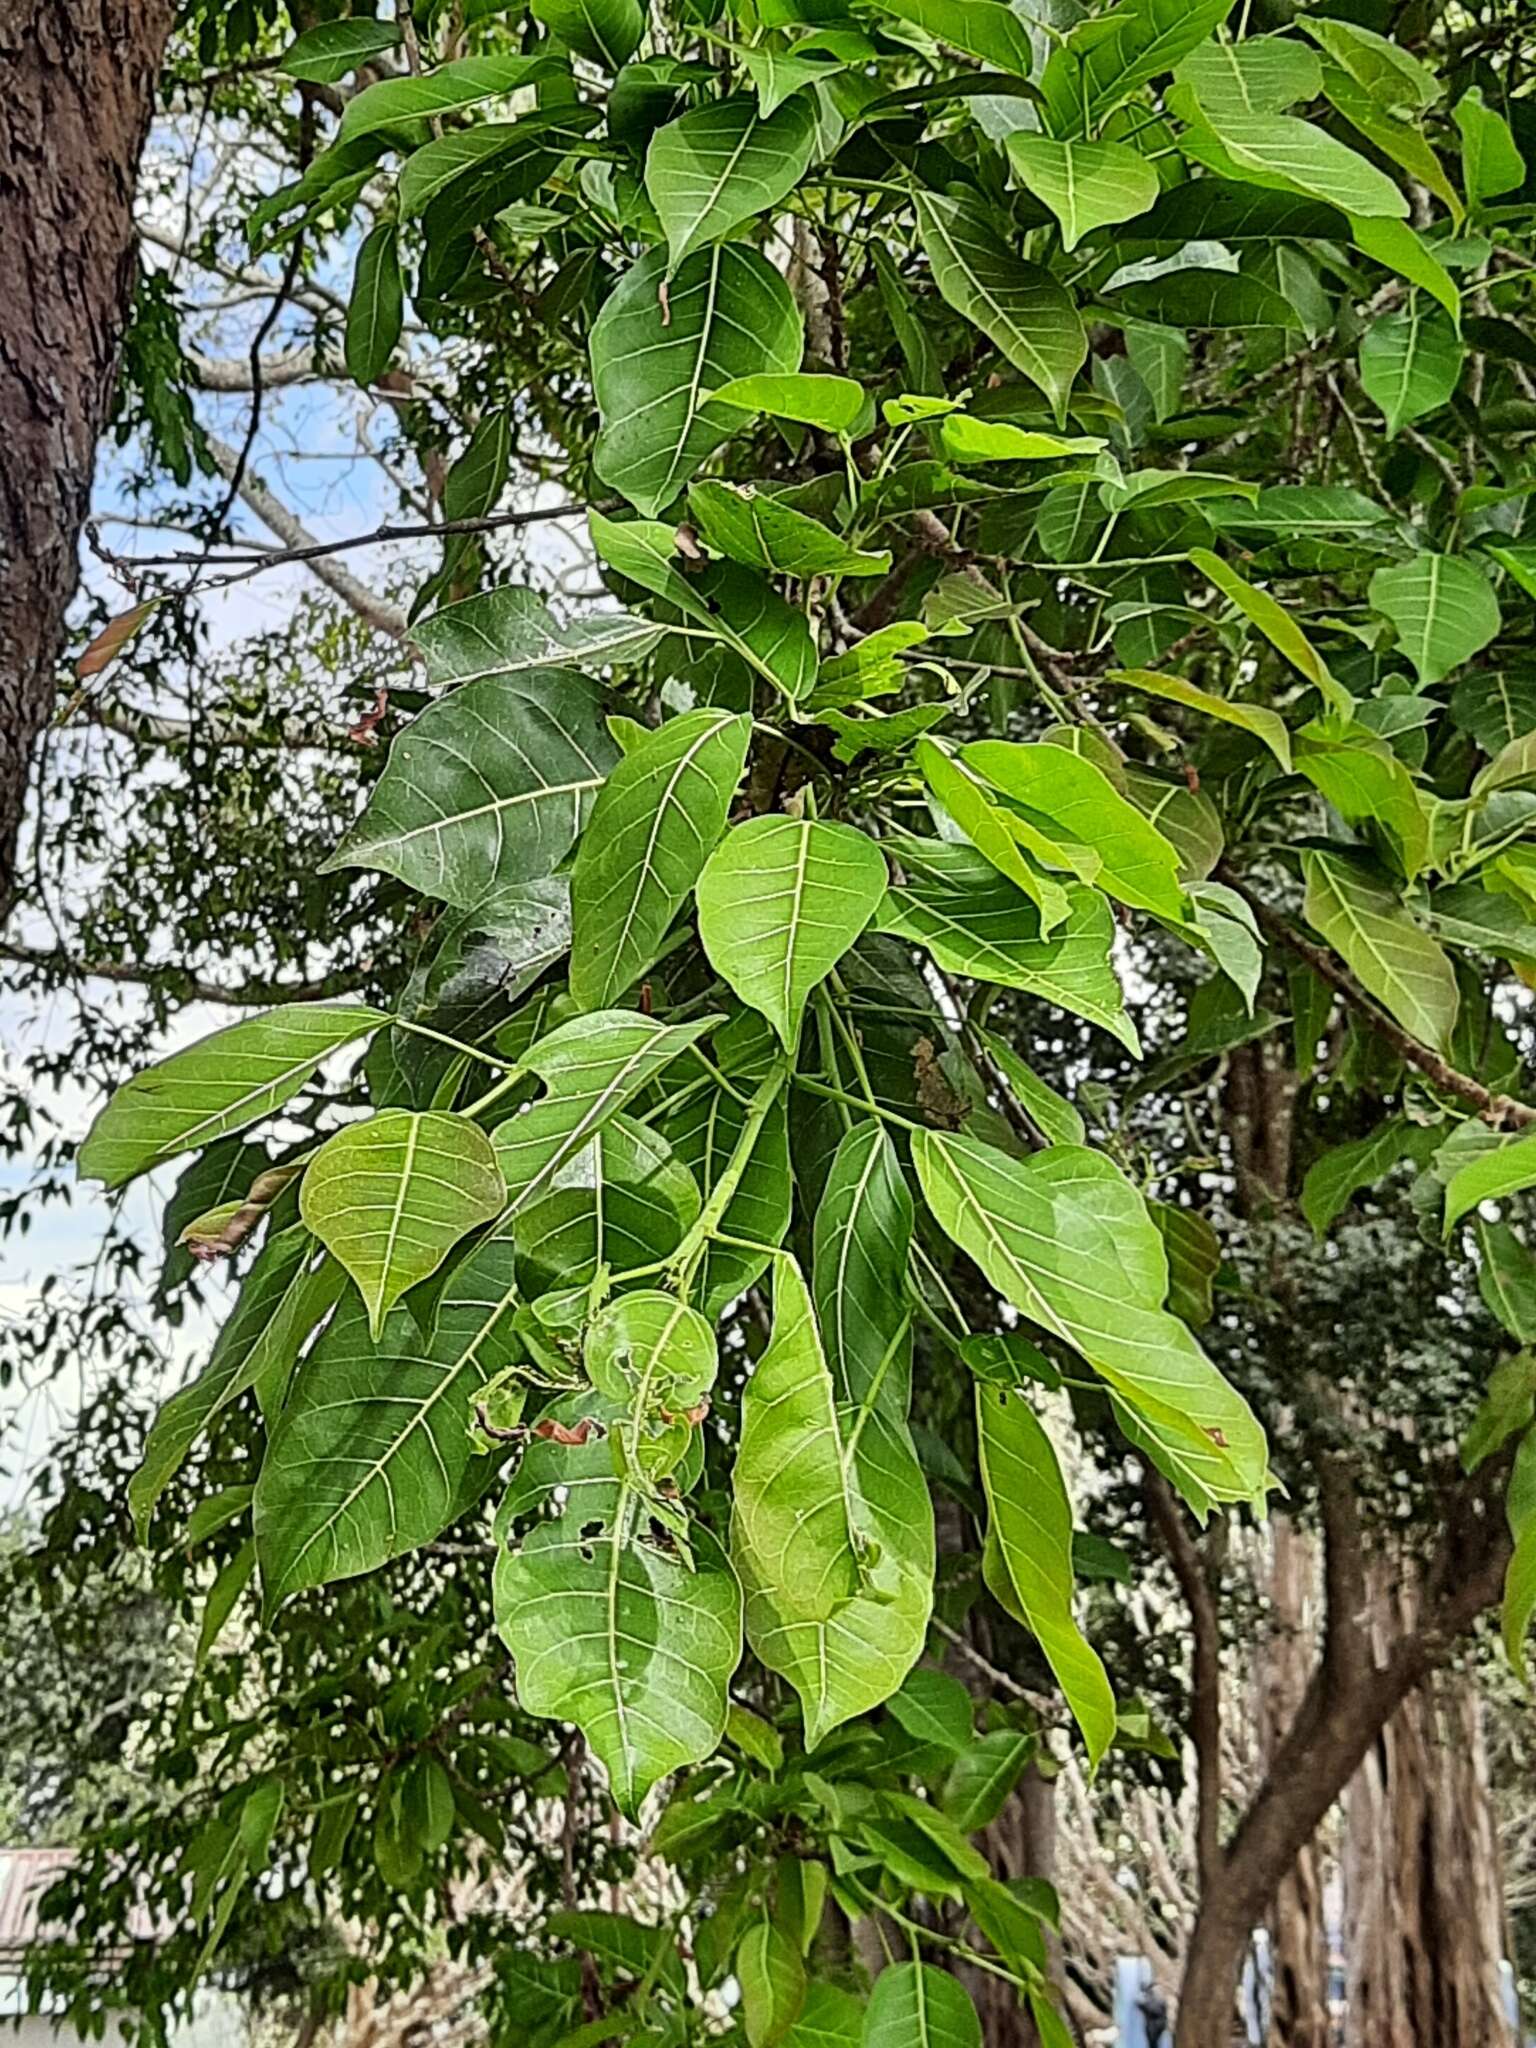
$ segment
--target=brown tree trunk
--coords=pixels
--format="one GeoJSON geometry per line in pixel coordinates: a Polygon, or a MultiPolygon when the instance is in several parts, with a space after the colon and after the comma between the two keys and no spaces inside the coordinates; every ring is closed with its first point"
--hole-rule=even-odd
{"type": "Polygon", "coordinates": [[[78,537],[88,508],[97,442],[108,417],[121,337],[130,302],[134,260],[133,201],[137,168],[154,104],[155,84],[173,14],[172,0],[0,0],[0,275],[6,282],[0,313],[0,914],[8,907],[14,889],[14,860],[34,744],[50,713],[65,612],[78,582],[78,537]]]}
{"type": "MultiPolygon", "coordinates": [[[[1261,1656],[1257,1681],[1259,1738],[1266,1768],[1277,1751],[1305,1695],[1318,1639],[1321,1580],[1317,1539],[1288,1516],[1277,1514],[1271,1526],[1269,1584],[1271,1628],[1261,1656]]],[[[1321,1851],[1314,1840],[1303,1849],[1279,1888],[1268,1918],[1273,1979],[1269,2038],[1274,2048],[1330,2048],[1327,1996],[1328,1950],[1321,1851]]]]}
{"type": "MultiPolygon", "coordinates": [[[[1463,1675],[1446,1674],[1407,1700],[1372,1747],[1347,1792],[1344,1868],[1349,1986],[1346,2048],[1415,2048],[1431,2040],[1439,2048],[1509,2048],[1512,2036],[1503,2014],[1499,1977],[1505,1931],[1497,1838],[1489,1796],[1480,1704],[1472,1683],[1463,1675]]],[[[1372,1573],[1379,1632],[1402,1624],[1402,1595],[1391,1574],[1372,1573]]]]}

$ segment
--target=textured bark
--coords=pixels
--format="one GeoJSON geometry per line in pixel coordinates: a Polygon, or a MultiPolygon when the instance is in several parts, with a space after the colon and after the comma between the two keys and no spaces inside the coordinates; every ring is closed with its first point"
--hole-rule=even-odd
{"type": "Polygon", "coordinates": [[[133,201],[136,172],[153,107],[155,82],[172,18],[172,0],[0,0],[0,274],[7,288],[0,309],[0,817],[0,914],[7,908],[14,889],[14,858],[34,746],[51,709],[66,608],[78,584],[78,538],[88,509],[96,446],[109,413],[120,342],[130,302],[134,262],[133,201]]]}
{"type": "MultiPolygon", "coordinates": [[[[1286,1515],[1275,1515],[1272,1525],[1269,1582],[1271,1629],[1261,1655],[1257,1681],[1259,1738],[1265,1764],[1274,1756],[1305,1695],[1318,1633],[1320,1581],[1316,1538],[1286,1515]]],[[[1328,1953],[1322,1857],[1315,1841],[1304,1848],[1279,1887],[1268,1919],[1274,1982],[1270,2034],[1272,2048],[1331,2048],[1327,1996],[1328,1953]]]]}
{"type": "MultiPolygon", "coordinates": [[[[1415,2048],[1431,2040],[1439,2048],[1508,2048],[1510,2036],[1500,2000],[1499,1963],[1505,1947],[1499,1856],[1489,1793],[1480,1704],[1472,1683],[1463,1675],[1446,1674],[1404,1703],[1372,1747],[1347,1793],[1344,1871],[1349,1984],[1346,2048],[1415,2048]]],[[[1405,1624],[1404,1596],[1394,1574],[1372,1572],[1373,1606],[1378,1637],[1405,1624]]]]}

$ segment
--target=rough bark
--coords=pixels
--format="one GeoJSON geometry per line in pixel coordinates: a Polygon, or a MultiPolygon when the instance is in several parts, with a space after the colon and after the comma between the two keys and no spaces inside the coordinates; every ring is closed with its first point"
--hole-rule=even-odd
{"type": "MultiPolygon", "coordinates": [[[[1510,2036],[1500,2000],[1499,1963],[1505,1948],[1499,1854],[1488,1786],[1480,1702],[1472,1682],[1463,1675],[1445,1674],[1405,1702],[1374,1744],[1347,1792],[1344,1873],[1349,1980],[1346,2048],[1413,2048],[1432,2040],[1438,2048],[1507,2048],[1510,2036]]],[[[1373,1633],[1380,1639],[1409,1621],[1398,1574],[1372,1572],[1373,1633]]]]}
{"type": "MultiPolygon", "coordinates": [[[[1257,1683],[1259,1740],[1266,1764],[1273,1758],[1305,1694],[1317,1635],[1319,1575],[1316,1538],[1287,1515],[1275,1515],[1270,1534],[1270,1631],[1261,1653],[1257,1683]]],[[[1327,1996],[1328,1948],[1324,1906],[1323,1858],[1316,1842],[1307,1844],[1279,1886],[1269,1917],[1273,1988],[1269,2038],[1274,2048],[1331,2048],[1327,1996]]]]}
{"type": "Polygon", "coordinates": [[[130,305],[134,260],[133,199],[137,167],[153,108],[155,83],[173,15],[172,0],[0,0],[0,272],[7,286],[0,312],[0,820],[0,914],[13,894],[15,852],[34,746],[51,710],[66,609],[78,581],[78,541],[89,503],[97,441],[108,419],[122,333],[130,305]]]}

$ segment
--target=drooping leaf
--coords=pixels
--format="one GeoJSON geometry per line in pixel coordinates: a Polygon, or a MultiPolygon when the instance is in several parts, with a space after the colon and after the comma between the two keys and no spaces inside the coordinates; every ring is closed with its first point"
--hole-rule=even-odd
{"type": "Polygon", "coordinates": [[[1055,853],[1048,838],[1025,827],[1033,859],[1026,854],[1013,816],[994,804],[981,784],[936,743],[920,738],[914,750],[914,759],[931,793],[954,824],[991,865],[1026,894],[1039,910],[1039,935],[1047,939],[1066,919],[1070,905],[1065,889],[1046,868],[1070,869],[1082,879],[1091,881],[1098,872],[1098,856],[1091,865],[1055,853]]]}
{"type": "Polygon", "coordinates": [[[904,1297],[914,1207],[892,1142],[876,1119],[853,1124],[838,1146],[816,1214],[814,1230],[813,1297],[828,1366],[842,1400],[869,1403],[899,1423],[907,1413],[911,1363],[911,1313],[904,1297]]]}
{"type": "MultiPolygon", "coordinates": [[[[562,1443],[555,1437],[532,1441],[498,1511],[494,1599],[498,1627],[515,1659],[518,1700],[528,1713],[576,1723],[606,1769],[615,1800],[631,1816],[657,1780],[713,1753],[726,1728],[727,1686],[741,1653],[741,1594],[733,1573],[707,1527],[690,1527],[691,1564],[668,1531],[653,1528],[649,1496],[635,1474],[616,1475],[611,1446],[595,1428],[584,1443],[562,1443]]],[[[547,1415],[571,1433],[585,1420],[608,1428],[624,1411],[595,1392],[566,1394],[547,1415]]]]}
{"type": "Polygon", "coordinates": [[[491,1236],[449,1274],[429,1338],[406,1307],[395,1309],[371,1338],[365,1305],[354,1298],[343,1303],[302,1367],[261,1469],[255,1495],[255,1537],[267,1610],[297,1591],[367,1572],[439,1535],[456,1514],[472,1455],[470,1428],[476,1400],[488,1382],[521,1349],[512,1333],[512,1248],[508,1238],[491,1236]]]}
{"type": "Polygon", "coordinates": [[[1163,1308],[1169,1276],[1162,1241],[1140,1195],[1104,1155],[1075,1147],[1056,1147],[1022,1162],[964,1135],[926,1131],[914,1135],[913,1154],[925,1197],[940,1225],[1023,1315],[1078,1349],[1130,1408],[1176,1434],[1190,1467],[1213,1498],[1262,1501],[1268,1481],[1265,1439],[1247,1404],[1212,1366],[1187,1328],[1163,1308]]]}
{"type": "Polygon", "coordinates": [[[1287,773],[1291,767],[1290,732],[1281,715],[1264,707],[1235,702],[1206,691],[1183,678],[1143,669],[1111,670],[1108,679],[1179,704],[1251,733],[1264,744],[1287,773]]]}
{"type": "Polygon", "coordinates": [[[733,1487],[732,1554],[745,1591],[747,1635],[762,1662],[785,1677],[801,1697],[808,1745],[895,1692],[923,1648],[931,1596],[933,1525],[927,1490],[905,1427],[869,1403],[841,1402],[824,1356],[809,1295],[794,1260],[782,1255],[776,1263],[773,1338],[747,1382],[733,1487]]]}
{"type": "Polygon", "coordinates": [[[1093,1769],[1114,1737],[1115,1701],[1104,1667],[1082,1633],[1072,1613],[1072,1510],[1053,1444],[1036,1416],[1021,1396],[980,1384],[976,1390],[979,1460],[988,1506],[988,1582],[996,1595],[1036,1636],[1082,1733],[1093,1769]]]}
{"type": "Polygon", "coordinates": [[[431,1275],[462,1236],[501,1213],[507,1192],[491,1140],[477,1123],[452,1113],[388,1109],[327,1139],[306,1170],[299,1197],[304,1221],[355,1279],[368,1310],[370,1333],[377,1339],[389,1310],[409,1288],[431,1275]]]}
{"type": "Polygon", "coordinates": [[[712,964],[745,1003],[767,1017],[787,1050],[794,1051],[810,992],[830,973],[874,915],[886,888],[886,863],[874,841],[851,827],[823,820],[759,817],[733,828],[710,856],[698,881],[699,932],[712,964]]]}
{"type": "Polygon", "coordinates": [[[361,817],[322,868],[356,866],[383,869],[422,893],[470,909],[500,885],[549,876],[572,844],[591,799],[616,755],[600,721],[598,690],[589,678],[572,669],[534,668],[466,683],[431,705],[396,740],[361,817]]]}
{"type": "Polygon", "coordinates": [[[742,771],[751,734],[751,719],[723,711],[701,710],[683,714],[650,733],[614,767],[598,798],[580,846],[572,878],[571,993],[584,1009],[603,1009],[630,988],[659,955],[674,917],[693,889],[721,832],[742,771]]]}
{"type": "Polygon", "coordinates": [[[733,96],[698,107],[656,131],[646,154],[645,186],[665,233],[672,270],[706,243],[723,240],[744,222],[774,209],[799,182],[809,164],[816,137],[814,101],[800,93],[765,119],[751,96],[733,96]]]}
{"type": "Polygon", "coordinates": [[[772,1920],[762,1919],[747,1931],[736,1951],[735,1972],[741,1991],[741,2003],[748,2048],[779,2048],[804,2006],[807,1986],[804,1962],[798,1946],[772,1920]]]}
{"type": "Polygon", "coordinates": [[[113,1188],[158,1165],[262,1119],[298,1094],[331,1053],[388,1023],[386,1013],[363,1005],[289,1004],[225,1027],[140,1073],[118,1089],[94,1121],[77,1158],[79,1174],[113,1188]]]}
{"type": "Polygon", "coordinates": [[[802,346],[801,318],[781,276],[759,253],[737,244],[715,245],[687,257],[667,284],[669,259],[665,251],[652,251],[629,270],[602,308],[591,335],[592,378],[602,426],[593,460],[598,476],[623,494],[647,519],[669,506],[709,454],[741,428],[740,410],[706,401],[702,395],[745,376],[798,369],[802,346]]]}
{"type": "Polygon", "coordinates": [[[388,365],[402,331],[404,291],[398,251],[398,228],[391,222],[382,222],[370,233],[360,248],[348,307],[345,334],[345,352],[348,371],[361,386],[370,386],[388,365]]]}
{"type": "Polygon", "coordinates": [[[1042,390],[1060,417],[1077,372],[1088,355],[1086,336],[1073,299],[1050,273],[1017,257],[978,210],[960,200],[921,191],[914,198],[919,236],[940,294],[963,317],[982,329],[1010,362],[1042,390]]]}
{"type": "Polygon", "coordinates": [[[1487,105],[1481,86],[1474,86],[1460,97],[1453,111],[1462,139],[1463,180],[1468,200],[1475,207],[1523,185],[1526,174],[1526,164],[1503,115],[1487,105]]]}

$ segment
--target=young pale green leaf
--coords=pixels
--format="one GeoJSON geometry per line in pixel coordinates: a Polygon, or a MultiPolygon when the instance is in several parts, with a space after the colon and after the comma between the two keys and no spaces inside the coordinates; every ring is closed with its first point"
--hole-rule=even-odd
{"type": "Polygon", "coordinates": [[[716,245],[689,256],[670,278],[667,252],[655,249],[629,270],[602,308],[591,334],[592,378],[602,425],[593,459],[597,474],[651,519],[670,505],[707,456],[741,428],[741,409],[705,400],[704,394],[744,377],[797,369],[804,337],[799,313],[782,277],[760,254],[739,244],[716,245]]]}
{"type": "Polygon", "coordinates": [[[762,1663],[787,1678],[802,1700],[808,1749],[833,1729],[894,1693],[923,1649],[932,1594],[933,1520],[927,1490],[905,1427],[869,1403],[841,1404],[823,1353],[808,1291],[793,1259],[781,1254],[775,1271],[773,1336],[743,1392],[741,1436],[734,1473],[731,1547],[746,1596],[747,1635],[762,1663]]]}
{"type": "Polygon", "coordinates": [[[1371,578],[1368,595],[1371,605],[1391,621],[1397,632],[1399,645],[1413,665],[1422,688],[1433,687],[1496,638],[1502,625],[1500,605],[1484,570],[1469,557],[1420,552],[1406,562],[1380,567],[1371,578]]]}
{"type": "Polygon", "coordinates": [[[709,395],[717,404],[748,412],[766,412],[772,416],[839,434],[850,433],[868,408],[868,395],[858,381],[843,376],[795,371],[786,373],[761,373],[737,377],[709,395]]]}
{"type": "Polygon", "coordinates": [[[1107,679],[1181,705],[1244,730],[1262,742],[1287,774],[1292,767],[1289,730],[1280,714],[1263,707],[1234,702],[1199,687],[1180,677],[1143,669],[1111,670],[1107,679]]]}
{"type": "Polygon", "coordinates": [[[385,1013],[359,1004],[285,1005],[220,1030],[138,1074],[118,1089],[95,1119],[78,1155],[78,1173],[112,1189],[184,1152],[201,1147],[264,1118],[300,1092],[329,1055],[390,1021],[385,1013]]]}
{"type": "Polygon", "coordinates": [[[689,515],[702,540],[717,552],[750,567],[803,580],[821,576],[867,576],[887,573],[893,560],[889,551],[865,551],[852,547],[824,524],[752,485],[712,481],[691,485],[688,496],[689,515]]]}
{"type": "Polygon", "coordinates": [[[876,917],[877,928],[926,947],[940,967],[950,973],[1025,991],[1100,1026],[1139,1058],[1140,1044],[1111,960],[1115,924],[1109,902],[1095,889],[1067,883],[1068,918],[1048,939],[1041,938],[1038,912],[1032,902],[971,849],[937,843],[928,849],[921,870],[904,858],[906,881],[890,889],[876,917]]]}
{"type": "Polygon", "coordinates": [[[625,1412],[594,1392],[565,1395],[546,1416],[578,1435],[583,1421],[594,1425],[585,1441],[534,1440],[498,1511],[493,1596],[497,1625],[515,1660],[518,1702],[529,1714],[577,1724],[606,1770],[616,1802],[631,1817],[656,1781],[712,1754],[724,1734],[728,1705],[726,1689],[741,1654],[741,1592],[728,1563],[706,1527],[690,1528],[691,1566],[673,1539],[654,1533],[651,1501],[635,1475],[619,1475],[605,1431],[625,1412]]]}
{"type": "Polygon", "coordinates": [[[954,824],[988,862],[1026,894],[1039,910],[1039,937],[1048,938],[1067,919],[1071,905],[1065,889],[1039,862],[1061,869],[1068,864],[1052,853],[1050,841],[1040,834],[1032,835],[1036,861],[1027,857],[1013,828],[1017,821],[994,804],[980,784],[935,743],[923,737],[917,744],[913,756],[932,796],[954,824]]]}
{"type": "Polygon", "coordinates": [[[496,1128],[493,1146],[514,1214],[536,1202],[614,1117],[720,1019],[710,1015],[687,1025],[672,1025],[628,1011],[606,1010],[582,1015],[557,1028],[524,1054],[524,1069],[546,1082],[547,1095],[496,1128]]]}
{"type": "Polygon", "coordinates": [[[1084,1144],[1086,1135],[1085,1121],[1070,1101],[1041,1078],[1021,1057],[1007,1040],[996,1033],[983,1030],[980,1035],[987,1050],[1002,1077],[1025,1112],[1050,1144],[1084,1144]]]}
{"type": "Polygon", "coordinates": [[[878,1975],[866,2011],[862,2048],[982,2048],[981,2026],[971,1999],[956,1977],[929,1964],[907,1962],[889,1965],[878,1975]]]}
{"type": "Polygon", "coordinates": [[[1351,221],[1352,236],[1359,249],[1427,292],[1440,303],[1459,332],[1461,319],[1461,296],[1457,286],[1422,235],[1404,221],[1386,217],[1356,218],[1351,221]]]}
{"type": "Polygon", "coordinates": [[[913,1224],[913,1205],[894,1146],[878,1120],[855,1122],[837,1147],[814,1221],[813,1298],[830,1371],[841,1401],[869,1404],[899,1424],[907,1414],[911,1365],[911,1315],[905,1300],[906,1269],[913,1224]]]}
{"type": "Polygon", "coordinates": [[[1414,880],[1430,854],[1430,816],[1411,775],[1389,745],[1358,725],[1339,736],[1332,722],[1306,728],[1298,737],[1296,766],[1350,824],[1376,827],[1386,835],[1398,868],[1406,880],[1414,880]]]}
{"type": "Polygon", "coordinates": [[[1097,436],[1062,436],[1021,428],[1008,421],[978,419],[960,412],[940,419],[938,434],[943,453],[952,461],[975,464],[994,461],[1055,460],[1075,455],[1096,455],[1107,445],[1097,436]]]}
{"type": "Polygon", "coordinates": [[[768,1018],[787,1050],[794,1051],[810,992],[830,973],[872,918],[886,890],[886,860],[874,842],[850,825],[764,815],[734,827],[709,858],[698,881],[699,930],[709,960],[744,1002],[768,1018]]]}
{"type": "Polygon", "coordinates": [[[1084,1637],[1072,1613],[1072,1510],[1053,1444],[1025,1400],[1001,1388],[979,1385],[976,1389],[979,1460],[988,1506],[988,1581],[994,1593],[1036,1636],[1083,1735],[1093,1769],[1114,1738],[1116,1717],[1113,1692],[1101,1661],[1084,1637]]]}
{"type": "Polygon", "coordinates": [[[1049,744],[978,741],[963,748],[964,763],[1029,814],[1044,822],[1047,832],[1090,847],[1100,858],[1099,885],[1126,904],[1175,918],[1182,916],[1185,901],[1177,878],[1178,856],[1169,841],[1115,788],[1106,775],[1087,758],[1049,744]]]}
{"type": "Polygon", "coordinates": [[[620,1409],[624,1419],[617,1426],[631,1468],[653,1480],[669,1473],[688,1448],[687,1420],[713,1386],[719,1364],[714,1329],[700,1313],[675,1296],[656,1290],[635,1290],[609,1302],[588,1327],[584,1343],[584,1363],[593,1386],[620,1409]]]}
{"type": "Polygon", "coordinates": [[[1073,382],[1088,353],[1086,335],[1072,298],[1049,272],[1016,256],[977,207],[942,195],[919,191],[914,200],[920,240],[939,292],[948,304],[987,335],[1009,361],[1045,393],[1059,417],[1063,415],[1073,382]]]}
{"type": "Polygon", "coordinates": [[[1240,40],[1210,39],[1189,52],[1177,66],[1177,80],[1191,89],[1202,110],[1212,119],[1228,113],[1281,113],[1296,103],[1316,99],[1322,91],[1322,65],[1315,51],[1306,45],[1281,36],[1250,36],[1240,40]]]}
{"type": "Polygon", "coordinates": [[[754,97],[735,96],[700,106],[655,132],[646,155],[645,185],[666,237],[672,272],[694,251],[726,237],[745,222],[772,210],[795,188],[808,167],[816,139],[815,101],[803,93],[788,100],[768,119],[760,116],[754,97]]]}
{"type": "Polygon", "coordinates": [[[645,34],[646,12],[637,0],[532,0],[532,15],[570,48],[611,72],[617,71],[633,54],[645,34]]]}
{"type": "Polygon", "coordinates": [[[1416,302],[1403,312],[1385,314],[1372,322],[1360,342],[1360,375],[1363,388],[1384,414],[1390,439],[1405,426],[1445,405],[1456,390],[1467,354],[1448,318],[1416,302]]]}
{"type": "Polygon", "coordinates": [[[743,768],[751,734],[751,718],[715,709],[685,713],[650,733],[618,763],[604,785],[582,839],[572,877],[571,995],[586,1009],[603,1009],[630,988],[658,957],[674,918],[693,888],[723,828],[743,768]]]}
{"type": "Polygon", "coordinates": [[[1491,1148],[1478,1152],[1454,1170],[1447,1184],[1445,1199],[1445,1229],[1448,1233],[1460,1219],[1486,1201],[1499,1201],[1536,1185],[1536,1134],[1526,1132],[1515,1136],[1503,1135],[1491,1148]]]}
{"type": "Polygon", "coordinates": [[[1248,1500],[1261,1509],[1269,1481],[1265,1437],[1247,1404],[1211,1364],[1184,1324],[1165,1310],[1168,1270],[1162,1239],[1139,1192],[1103,1154],[1076,1147],[1056,1147],[1021,1161],[965,1135],[924,1131],[913,1136],[913,1154],[925,1198],[941,1227],[1021,1313],[1080,1352],[1129,1407],[1177,1437],[1189,1468],[1212,1499],[1248,1500]]]}
{"type": "Polygon", "coordinates": [[[599,716],[600,696],[592,679],[568,668],[530,668],[466,683],[433,703],[397,738],[360,818],[322,868],[357,866],[384,870],[420,892],[471,909],[499,886],[550,876],[575,839],[587,806],[617,754],[599,716]]]}
{"type": "Polygon", "coordinates": [[[440,65],[425,73],[381,80],[349,98],[342,113],[338,139],[349,141],[378,129],[442,116],[494,98],[504,98],[554,69],[547,55],[531,56],[512,54],[470,57],[440,65]]]}
{"type": "Polygon", "coordinates": [[[128,1501],[140,1542],[145,1541],[154,1508],[193,1445],[221,1413],[245,1392],[255,1387],[264,1409],[279,1407],[281,1392],[302,1346],[333,1305],[345,1284],[344,1272],[333,1258],[314,1266],[315,1239],[303,1225],[294,1225],[265,1242],[241,1287],[235,1307],[220,1330],[204,1368],[192,1382],[171,1395],[158,1412],[145,1439],[141,1460],[128,1485],[128,1501]]]}
{"type": "Polygon", "coordinates": [[[1016,131],[1006,137],[1007,151],[1016,179],[1048,207],[1060,224],[1064,248],[1070,252],[1089,233],[1146,212],[1158,200],[1160,185],[1155,165],[1135,150],[1122,143],[1057,141],[1041,134],[1016,131]]]}
{"type": "Polygon", "coordinates": [[[404,289],[398,251],[398,229],[393,222],[382,222],[366,237],[359,252],[345,326],[345,358],[350,376],[366,388],[387,368],[400,336],[403,322],[404,289]]]}
{"type": "Polygon", "coordinates": [[[479,1125],[452,1113],[390,1109],[336,1134],[321,1147],[305,1172],[300,1198],[303,1220],[355,1279],[368,1310],[370,1331],[376,1339],[387,1314],[404,1292],[433,1273],[463,1235],[501,1213],[508,1194],[491,1140],[479,1125]]]}
{"type": "Polygon", "coordinates": [[[1348,713],[1351,701],[1332,676],[1325,661],[1300,626],[1270,593],[1257,587],[1208,549],[1194,548],[1189,553],[1190,561],[1318,690],[1331,707],[1348,713]]]}
{"type": "Polygon", "coordinates": [[[799,1947],[773,1922],[764,1918],[750,1927],[738,1945],[735,1958],[735,1973],[741,1992],[742,2017],[748,2048],[779,2048],[803,2009],[807,1990],[805,1964],[799,1947]]]}
{"type": "Polygon", "coordinates": [[[1341,853],[1304,848],[1302,862],[1306,886],[1305,916],[1315,931],[1337,951],[1365,987],[1412,1034],[1431,1047],[1445,1052],[1456,1018],[1459,1000],[1454,971],[1440,945],[1418,926],[1396,896],[1354,859],[1341,853]]]}
{"type": "Polygon", "coordinates": [[[521,1353],[513,1331],[512,1246],[503,1236],[484,1240],[448,1275],[429,1338],[405,1306],[393,1311],[376,1337],[370,1337],[364,1304],[352,1298],[343,1303],[302,1367],[262,1466],[255,1494],[254,1528],[267,1611],[295,1592],[373,1570],[438,1535],[460,1510],[472,1459],[470,1431],[475,1401],[491,1378],[521,1353]]]}

